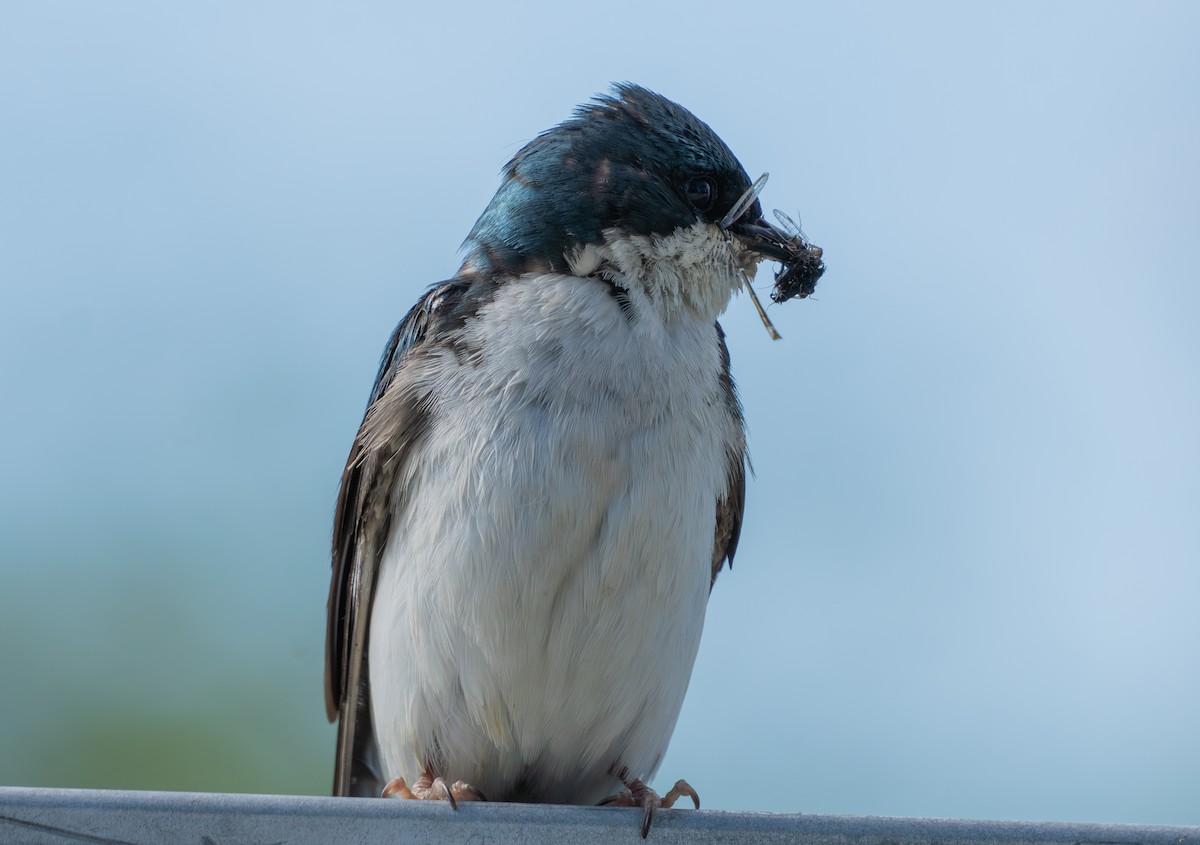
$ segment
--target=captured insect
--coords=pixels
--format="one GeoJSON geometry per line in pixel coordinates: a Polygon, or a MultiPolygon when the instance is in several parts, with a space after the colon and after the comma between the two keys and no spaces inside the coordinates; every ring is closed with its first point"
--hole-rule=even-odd
{"type": "Polygon", "coordinates": [[[774,214],[787,238],[784,243],[789,255],[781,261],[780,269],[776,272],[774,288],[770,297],[776,303],[782,303],[794,297],[804,298],[812,294],[818,281],[825,269],[822,259],[823,252],[821,248],[809,243],[800,226],[781,210],[775,210],[774,214]]]}
{"type": "MultiPolygon", "coordinates": [[[[825,270],[822,260],[822,249],[808,242],[799,226],[787,215],[777,210],[775,215],[782,228],[775,227],[762,218],[757,199],[768,178],[768,173],[763,173],[743,193],[718,224],[721,229],[739,238],[742,244],[761,256],[779,262],[780,266],[775,275],[775,283],[771,296],[774,302],[781,303],[795,297],[803,298],[813,293],[817,282],[825,270]],[[739,222],[753,210],[751,218],[745,222],[739,222]]],[[[743,273],[743,286],[748,292],[763,323],[772,339],[780,339],[780,335],[767,315],[752,287],[750,278],[743,273]]],[[[731,255],[735,248],[730,240],[731,255]]]]}

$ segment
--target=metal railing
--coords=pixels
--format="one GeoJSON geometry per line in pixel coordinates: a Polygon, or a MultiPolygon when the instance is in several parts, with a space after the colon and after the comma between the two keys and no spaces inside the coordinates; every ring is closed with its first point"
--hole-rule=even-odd
{"type": "MultiPolygon", "coordinates": [[[[590,845],[594,843],[639,843],[640,810],[539,805],[463,803],[456,813],[444,802],[263,795],[82,790],[0,787],[0,843],[130,845],[262,845],[285,842],[294,845],[401,843],[497,843],[590,845]]],[[[988,821],[728,812],[681,809],[658,812],[648,840],[655,845],[679,843],[804,843],[808,845],[1200,845],[1200,827],[988,821]]]]}

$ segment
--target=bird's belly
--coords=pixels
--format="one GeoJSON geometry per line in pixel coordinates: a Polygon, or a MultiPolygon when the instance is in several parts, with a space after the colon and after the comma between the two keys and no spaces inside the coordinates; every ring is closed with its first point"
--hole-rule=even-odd
{"type": "Polygon", "coordinates": [[[708,396],[662,396],[640,405],[630,396],[577,406],[514,399],[512,393],[465,390],[440,408],[425,438],[422,460],[404,486],[402,508],[398,503],[377,583],[370,630],[369,663],[374,724],[387,776],[416,777],[430,764],[448,779],[470,781],[492,799],[590,803],[612,792],[618,770],[649,777],[662,758],[678,715],[698,648],[710,582],[716,502],[725,473],[724,448],[708,396]]]}

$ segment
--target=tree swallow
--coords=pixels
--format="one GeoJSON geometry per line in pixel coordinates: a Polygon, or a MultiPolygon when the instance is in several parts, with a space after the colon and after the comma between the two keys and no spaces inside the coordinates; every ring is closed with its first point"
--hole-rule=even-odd
{"type": "Polygon", "coordinates": [[[747,456],[744,421],[718,316],[764,258],[781,262],[777,298],[810,293],[822,269],[819,249],[765,221],[750,178],[725,143],[686,108],[628,82],[578,108],[570,119],[534,138],[506,165],[499,189],[465,241],[466,259],[455,276],[428,289],[391,335],[344,471],[336,509],[328,619],[326,699],[329,718],[338,722],[334,794],[575,804],[608,803],[643,807],[643,836],[657,807],[696,793],[683,781],[661,799],[645,786],[666,752],[697,654],[709,592],[723,563],[733,561],[743,513],[747,456]]]}

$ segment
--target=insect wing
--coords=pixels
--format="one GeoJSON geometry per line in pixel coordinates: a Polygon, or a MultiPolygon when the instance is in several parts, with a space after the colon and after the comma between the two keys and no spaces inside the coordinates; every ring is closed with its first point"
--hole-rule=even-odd
{"type": "Polygon", "coordinates": [[[755,180],[718,224],[721,229],[726,229],[738,221],[756,200],[759,194],[765,186],[769,177],[769,173],[765,172],[755,180]]]}
{"type": "Polygon", "coordinates": [[[779,223],[781,228],[790,238],[794,239],[807,240],[799,224],[783,211],[776,209],[772,212],[779,223]]]}

